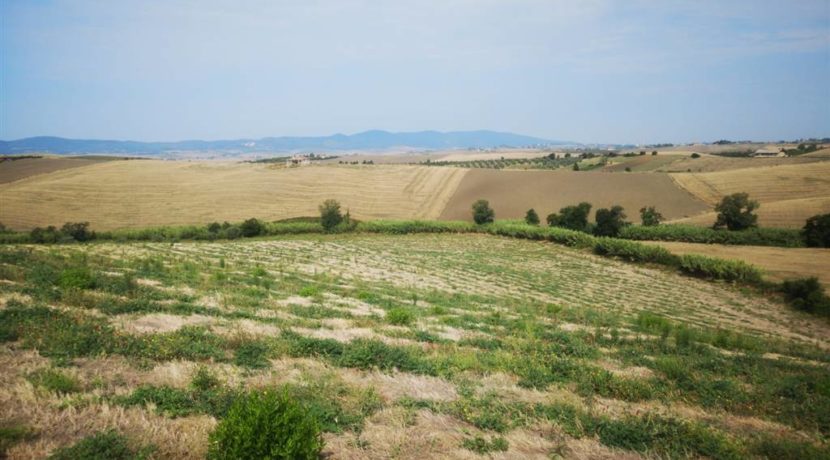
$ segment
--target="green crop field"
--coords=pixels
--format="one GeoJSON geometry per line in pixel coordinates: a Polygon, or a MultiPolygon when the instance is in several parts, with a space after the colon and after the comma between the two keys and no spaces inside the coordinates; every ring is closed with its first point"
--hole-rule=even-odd
{"type": "Polygon", "coordinates": [[[0,247],[0,444],[10,458],[40,458],[109,428],[125,435],[130,449],[157,458],[203,458],[209,449],[209,435],[238,397],[280,387],[305,405],[324,433],[324,452],[334,458],[690,458],[829,458],[830,415],[830,330],[826,319],[797,312],[777,299],[743,287],[682,276],[671,269],[626,263],[554,244],[481,234],[431,234],[397,235],[344,234],[283,236],[229,242],[99,243],[52,246],[10,244],[0,247]]]}

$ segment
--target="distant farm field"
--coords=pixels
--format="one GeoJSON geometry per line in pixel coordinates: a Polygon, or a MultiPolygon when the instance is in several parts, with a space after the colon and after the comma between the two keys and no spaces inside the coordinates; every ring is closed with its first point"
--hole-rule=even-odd
{"type": "Polygon", "coordinates": [[[595,209],[619,204],[624,207],[629,217],[639,219],[638,210],[644,206],[654,205],[669,219],[695,215],[709,210],[707,205],[676,185],[668,175],[652,173],[619,173],[556,171],[514,171],[473,169],[466,174],[441,215],[442,219],[469,219],[471,203],[480,198],[489,200],[498,218],[523,218],[528,208],[534,208],[543,219],[549,213],[556,212],[562,207],[585,201],[592,203],[595,209]]]}
{"type": "Polygon", "coordinates": [[[433,219],[439,216],[466,172],[462,169],[406,166],[313,166],[294,168],[274,168],[267,165],[203,161],[148,161],[114,161],[38,175],[0,185],[0,221],[11,228],[24,229],[47,225],[59,225],[67,221],[89,221],[93,228],[101,230],[128,227],[196,223],[227,220],[237,221],[252,217],[270,220],[317,214],[319,203],[328,198],[338,199],[357,219],[382,218],[410,218],[433,219]]]}
{"type": "Polygon", "coordinates": [[[45,174],[61,170],[92,165],[105,161],[110,161],[116,158],[98,157],[42,157],[40,158],[25,158],[21,159],[0,161],[0,184],[11,182],[41,174],[45,174]]]}
{"type": "MultiPolygon", "coordinates": [[[[830,162],[813,163],[750,168],[704,173],[678,173],[671,176],[678,184],[703,201],[712,206],[716,205],[724,196],[735,193],[746,192],[751,198],[760,202],[761,206],[758,211],[759,225],[778,227],[802,227],[805,220],[813,215],[830,212],[830,162]]],[[[715,221],[715,214],[711,212],[680,221],[693,224],[710,225],[715,221]]]]}
{"type": "Polygon", "coordinates": [[[324,433],[324,458],[499,458],[504,459],[593,458],[825,458],[830,430],[830,333],[825,320],[795,311],[775,298],[650,267],[633,265],[552,244],[482,235],[365,235],[343,234],[209,243],[154,243],[0,247],[0,421],[9,433],[20,433],[6,453],[10,459],[42,458],[100,430],[117,429],[135,443],[152,448],[155,458],[204,459],[212,431],[239,395],[286,387],[319,423],[324,433]]]}
{"type": "Polygon", "coordinates": [[[830,249],[814,248],[787,248],[727,245],[688,243],[680,242],[646,242],[648,243],[663,246],[671,252],[679,255],[688,254],[700,254],[720,258],[742,260],[758,267],[763,270],[768,278],[773,281],[782,281],[788,279],[810,277],[817,277],[826,286],[830,287],[830,249]]]}

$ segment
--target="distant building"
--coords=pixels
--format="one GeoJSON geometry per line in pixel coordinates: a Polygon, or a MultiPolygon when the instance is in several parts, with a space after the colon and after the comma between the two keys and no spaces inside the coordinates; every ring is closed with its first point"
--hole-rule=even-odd
{"type": "Polygon", "coordinates": [[[757,157],[769,158],[774,157],[785,157],[786,155],[781,148],[766,147],[758,149],[754,152],[752,156],[757,157]]]}

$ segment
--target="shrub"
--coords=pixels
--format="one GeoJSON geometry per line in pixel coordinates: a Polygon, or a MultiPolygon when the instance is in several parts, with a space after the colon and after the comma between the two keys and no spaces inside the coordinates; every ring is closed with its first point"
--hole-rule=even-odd
{"type": "Polygon", "coordinates": [[[31,231],[29,236],[32,243],[43,244],[56,243],[62,240],[62,234],[53,226],[49,226],[45,228],[37,227],[32,230],[31,231]]]}
{"type": "Polygon", "coordinates": [[[250,368],[264,368],[269,366],[270,364],[267,358],[269,351],[268,346],[260,342],[251,341],[243,343],[236,351],[234,362],[236,365],[250,368]]]}
{"type": "Polygon", "coordinates": [[[328,232],[332,230],[343,221],[343,217],[341,213],[341,206],[339,202],[329,198],[319,205],[320,218],[320,222],[324,230],[328,232]]]}
{"type": "Polygon", "coordinates": [[[397,307],[389,310],[386,315],[386,319],[390,324],[399,325],[407,325],[411,324],[414,320],[414,315],[409,309],[401,307],[397,307]]]}
{"type": "Polygon", "coordinates": [[[694,159],[700,158],[701,155],[695,152],[691,154],[691,158],[694,159]]]}
{"type": "Polygon", "coordinates": [[[753,212],[760,206],[758,202],[750,199],[748,193],[736,193],[731,195],[725,196],[719,204],[714,208],[718,213],[714,228],[721,228],[725,226],[729,231],[742,230],[757,226],[757,216],[753,212]]]}
{"type": "Polygon", "coordinates": [[[657,211],[654,206],[648,206],[640,209],[641,222],[643,226],[658,226],[663,219],[663,215],[657,211]]]}
{"type": "Polygon", "coordinates": [[[60,448],[51,455],[48,459],[55,460],[74,460],[78,459],[91,460],[128,460],[148,458],[154,449],[151,447],[146,447],[136,451],[130,447],[127,438],[113,430],[101,432],[83,439],[69,447],[60,448]]]}
{"type": "Polygon", "coordinates": [[[598,236],[617,236],[622,228],[629,224],[624,220],[626,216],[622,207],[617,205],[609,209],[598,209],[596,212],[596,225],[593,233],[598,236]]]}
{"type": "Polygon", "coordinates": [[[262,222],[255,218],[250,218],[243,222],[239,227],[240,232],[242,237],[253,237],[258,236],[264,233],[265,228],[262,222]]]}
{"type": "Polygon", "coordinates": [[[48,391],[60,394],[66,394],[76,392],[80,390],[80,384],[73,378],[56,369],[42,369],[29,375],[28,379],[33,385],[41,387],[48,391]]]}
{"type": "Polygon", "coordinates": [[[532,208],[526,212],[525,221],[527,224],[532,225],[538,225],[540,222],[539,217],[535,210],[532,208]]]}
{"type": "Polygon", "coordinates": [[[472,206],[472,210],[473,218],[474,222],[479,225],[490,223],[494,221],[495,214],[492,208],[490,208],[488,200],[480,199],[475,202],[472,206]]]}
{"type": "Polygon", "coordinates": [[[717,259],[699,255],[687,254],[679,257],[679,266],[680,270],[690,275],[713,279],[731,281],[737,281],[751,283],[757,283],[761,281],[761,273],[757,268],[742,261],[736,260],[731,260],[717,259]]]}
{"type": "Polygon", "coordinates": [[[506,439],[500,436],[497,436],[488,441],[487,439],[480,436],[476,436],[473,438],[467,438],[462,443],[462,447],[477,453],[477,454],[482,455],[492,452],[502,452],[508,450],[509,445],[506,439]]]}
{"type": "Polygon", "coordinates": [[[579,231],[587,231],[588,227],[588,218],[592,205],[586,202],[582,202],[577,205],[564,207],[559,210],[559,214],[551,214],[547,216],[547,221],[549,226],[561,227],[579,231]]]}
{"type": "Polygon", "coordinates": [[[238,399],[232,406],[227,415],[210,435],[208,459],[317,459],[324,444],[318,421],[310,416],[306,408],[297,400],[289,395],[287,388],[251,393],[238,399]]]}
{"type": "Polygon", "coordinates": [[[774,246],[785,247],[800,247],[804,245],[800,230],[780,228],[752,228],[734,232],[690,225],[670,224],[665,224],[657,226],[625,226],[617,237],[627,239],[642,240],[679,241],[685,242],[736,245],[774,246]]]}
{"type": "Polygon", "coordinates": [[[661,246],[650,245],[612,238],[598,238],[594,247],[594,251],[596,254],[614,257],[618,257],[629,261],[673,265],[677,265],[677,257],[661,246]]]}
{"type": "Polygon", "coordinates": [[[83,242],[91,240],[95,238],[95,233],[89,230],[89,222],[66,222],[61,229],[61,233],[79,242],[83,242]]]}
{"type": "Polygon", "coordinates": [[[58,285],[63,288],[68,289],[90,289],[95,287],[96,283],[95,277],[93,275],[86,267],[65,268],[60,274],[58,280],[58,285]]]}
{"type": "Polygon", "coordinates": [[[827,214],[818,215],[808,218],[801,232],[805,243],[809,247],[830,247],[830,213],[827,214]]]}
{"type": "Polygon", "coordinates": [[[830,299],[825,293],[817,278],[812,277],[802,279],[790,280],[784,281],[781,285],[781,289],[787,301],[794,307],[800,310],[821,315],[830,316],[830,299]]]}

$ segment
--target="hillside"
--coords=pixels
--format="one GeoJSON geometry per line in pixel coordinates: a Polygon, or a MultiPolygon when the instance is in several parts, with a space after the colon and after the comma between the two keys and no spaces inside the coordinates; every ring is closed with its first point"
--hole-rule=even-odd
{"type": "Polygon", "coordinates": [[[134,154],[157,154],[189,151],[237,153],[304,150],[368,150],[406,147],[420,149],[475,148],[514,147],[565,144],[571,143],[509,133],[483,130],[442,132],[434,131],[404,132],[391,132],[379,130],[372,130],[349,135],[342,134],[314,137],[301,137],[291,136],[209,141],[201,140],[192,140],[172,142],[151,142],[83,139],[69,139],[58,137],[35,137],[9,141],[0,141],[0,154],[16,154],[34,152],[43,152],[60,154],[81,153],[134,154]]]}
{"type": "Polygon", "coordinates": [[[830,334],[824,322],[789,309],[772,298],[655,269],[623,263],[550,244],[480,235],[320,235],[236,242],[107,244],[54,246],[0,247],[0,410],[35,434],[11,447],[8,458],[35,458],[110,426],[165,458],[203,458],[209,434],[238,393],[284,385],[317,416],[325,433],[325,454],[338,458],[482,458],[474,452],[489,452],[498,458],[612,458],[691,457],[734,458],[790,452],[816,457],[829,431],[830,398],[820,390],[828,384],[830,334]]]}
{"type": "Polygon", "coordinates": [[[500,219],[523,218],[528,208],[534,208],[543,219],[549,213],[558,212],[560,208],[584,201],[592,203],[594,210],[619,204],[623,206],[630,217],[637,218],[639,209],[644,206],[655,206],[668,218],[680,218],[704,212],[708,209],[707,205],[676,185],[667,174],[637,173],[616,174],[600,172],[546,171],[523,171],[472,169],[465,176],[440,216],[449,220],[470,219],[470,205],[479,198],[487,199],[500,219]]]}
{"type": "Polygon", "coordinates": [[[36,226],[60,225],[67,221],[89,221],[94,229],[103,230],[116,228],[189,223],[202,224],[214,221],[238,221],[253,217],[269,220],[318,214],[317,206],[325,199],[336,198],[358,219],[381,218],[437,218],[467,171],[460,169],[405,166],[316,166],[286,169],[266,165],[209,161],[198,162],[146,160],[142,161],[112,161],[38,175],[0,185],[3,204],[0,208],[0,222],[14,229],[29,229],[36,226]]]}

